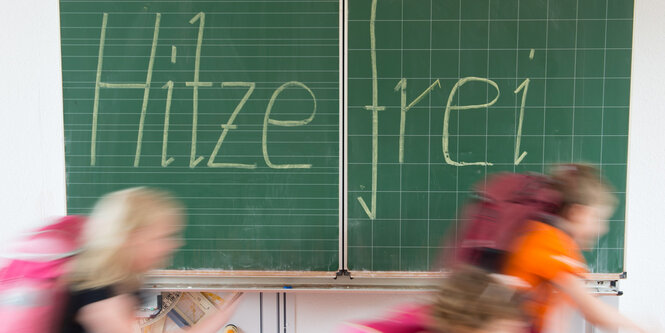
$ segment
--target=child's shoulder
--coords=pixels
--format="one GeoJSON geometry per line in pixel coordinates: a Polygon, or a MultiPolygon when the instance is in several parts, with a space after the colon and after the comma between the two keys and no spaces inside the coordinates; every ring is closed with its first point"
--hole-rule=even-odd
{"type": "Polygon", "coordinates": [[[532,271],[539,275],[553,277],[559,272],[564,271],[579,274],[586,272],[586,267],[584,259],[578,246],[570,235],[555,226],[545,223],[535,221],[531,221],[522,238],[518,241],[508,262],[508,270],[512,275],[522,270],[532,271]]]}
{"type": "Polygon", "coordinates": [[[577,249],[578,247],[574,240],[570,235],[554,225],[548,223],[536,221],[529,221],[522,238],[522,245],[545,247],[552,249],[559,249],[564,250],[573,249],[577,249]]]}

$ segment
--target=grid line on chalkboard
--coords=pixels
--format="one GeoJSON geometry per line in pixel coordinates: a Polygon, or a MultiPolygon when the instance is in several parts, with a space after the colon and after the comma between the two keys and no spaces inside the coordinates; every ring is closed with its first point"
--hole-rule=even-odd
{"type": "MultiPolygon", "coordinates": [[[[487,22],[487,38],[486,49],[487,53],[486,66],[486,70],[487,76],[489,76],[490,70],[490,47],[491,33],[490,29],[491,15],[491,10],[492,4],[491,0],[488,0],[488,4],[487,15],[488,19],[487,22]]],[[[488,143],[489,121],[489,108],[484,108],[485,118],[485,128],[484,157],[484,161],[489,161],[488,156],[488,143]]],[[[483,186],[486,186],[487,182],[488,169],[488,165],[485,163],[484,169],[483,186]]],[[[489,86],[486,86],[486,91],[485,100],[488,101],[489,99],[489,86]]]]}
{"type": "MultiPolygon", "coordinates": [[[[404,72],[404,60],[403,62],[404,54],[404,0],[401,0],[401,7],[400,36],[400,77],[403,78],[405,77],[404,72]]],[[[402,195],[400,192],[399,204],[399,234],[398,243],[399,247],[398,252],[398,270],[402,270],[402,254],[403,256],[402,245],[403,238],[402,231],[403,226],[402,221],[402,199],[402,195]]],[[[403,171],[403,166],[404,165],[400,164],[400,177],[399,190],[402,191],[403,171]]],[[[431,60],[431,54],[430,57],[431,60]]]]}
{"type": "MultiPolygon", "coordinates": [[[[603,80],[602,99],[601,97],[603,108],[601,108],[601,138],[600,161],[601,161],[600,168],[601,174],[602,176],[603,167],[602,163],[603,159],[603,146],[604,140],[603,140],[605,109],[604,111],[605,99],[605,92],[606,80],[603,80]]],[[[608,28],[607,21],[609,10],[609,0],[605,0],[605,24],[603,45],[606,47],[607,45],[607,34],[608,28]]],[[[603,77],[605,77],[607,70],[607,51],[603,49],[603,77]]],[[[597,238],[597,243],[600,243],[600,233],[597,238]]],[[[596,265],[598,265],[599,255],[596,258],[596,265]]]]}
{"type": "MultiPolygon", "coordinates": [[[[461,67],[461,63],[462,55],[461,57],[462,47],[462,1],[464,0],[459,0],[458,25],[458,47],[457,78],[461,77],[462,73],[461,67]]],[[[461,213],[460,206],[459,189],[459,175],[460,167],[458,166],[454,168],[456,173],[455,182],[455,217],[459,217],[461,213]]],[[[459,241],[459,237],[461,230],[460,225],[460,221],[455,220],[455,245],[459,241]]],[[[460,133],[460,118],[459,115],[456,119],[456,133],[460,133]]],[[[456,156],[459,156],[460,152],[460,142],[459,138],[456,142],[456,156]]],[[[461,105],[460,100],[461,93],[457,95],[457,105],[461,105]]]]}
{"type": "MultiPolygon", "coordinates": [[[[427,193],[427,235],[431,234],[430,233],[430,217],[431,211],[430,207],[431,201],[430,193],[431,171],[431,154],[428,153],[427,174],[427,182],[428,186],[427,193]]],[[[429,33],[429,49],[430,47],[429,56],[429,79],[428,83],[432,81],[432,41],[433,29],[432,27],[433,3],[434,0],[430,0],[429,33]]],[[[432,113],[432,96],[430,93],[428,96],[428,104],[430,107],[428,110],[428,135],[430,136],[428,139],[428,152],[431,152],[431,133],[432,113]]],[[[427,251],[426,256],[427,260],[426,261],[428,264],[430,261],[430,253],[431,252],[427,251]]],[[[427,248],[430,244],[430,239],[428,236],[426,240],[427,248]]]]}
{"type": "MultiPolygon", "coordinates": [[[[578,44],[578,34],[579,20],[578,22],[579,14],[579,0],[576,0],[575,5],[575,37],[574,44],[575,48],[574,52],[573,77],[573,101],[576,101],[577,89],[577,58],[578,52],[577,48],[578,44]]],[[[577,108],[574,104],[572,110],[572,118],[571,143],[571,153],[570,160],[571,164],[574,161],[575,151],[574,137],[576,133],[575,126],[575,120],[577,108]]]]}
{"type": "MultiPolygon", "coordinates": [[[[519,40],[520,32],[520,0],[517,0],[517,11],[516,16],[517,20],[516,25],[516,36],[515,38],[516,42],[515,46],[516,50],[518,50],[515,54],[515,87],[519,87],[519,80],[518,76],[519,70],[519,61],[520,39],[519,40]]],[[[518,120],[520,116],[517,114],[522,112],[515,107],[514,110],[514,123],[518,124],[519,120],[518,120]]],[[[517,150],[517,142],[518,126],[515,125],[513,133],[515,136],[514,143],[517,150]]],[[[518,105],[518,95],[514,93],[514,105],[518,105]]],[[[512,168],[512,172],[516,172],[516,163],[513,163],[512,168]]],[[[514,153],[514,156],[518,156],[521,152],[516,150],[514,153]]]]}
{"type": "MultiPolygon", "coordinates": [[[[323,12],[262,12],[258,11],[254,12],[246,12],[210,11],[206,11],[206,14],[217,15],[292,15],[296,14],[303,15],[333,15],[337,16],[337,13],[323,12]]],[[[147,11],[139,13],[135,12],[108,11],[105,13],[112,14],[135,15],[154,15],[159,12],[151,12],[147,11]]],[[[77,12],[63,11],[60,15],[87,15],[92,14],[99,15],[99,12],[77,12]]],[[[199,13],[196,11],[192,11],[190,12],[180,12],[176,13],[170,12],[168,14],[173,16],[178,15],[189,15],[193,16],[199,13]]]]}
{"type": "MultiPolygon", "coordinates": [[[[377,19],[376,22],[401,22],[399,21],[408,22],[470,22],[482,22],[491,21],[496,22],[515,21],[515,19],[498,19],[496,18],[491,20],[487,19],[432,19],[434,20],[420,19],[399,20],[393,19],[394,20],[386,19],[377,19]]],[[[519,19],[525,22],[532,21],[536,22],[541,21],[543,22],[548,21],[575,21],[575,19],[569,18],[556,19],[552,18],[532,18],[528,19],[519,19]]],[[[583,18],[577,20],[581,21],[605,21],[607,19],[597,18],[583,18]]],[[[632,18],[608,18],[607,20],[614,21],[632,21],[632,18]]],[[[348,21],[363,22],[369,22],[369,20],[354,19],[348,21]]]]}
{"type": "MultiPolygon", "coordinates": [[[[308,3],[312,0],[195,0],[195,2],[200,3],[259,3],[263,2],[274,3],[301,3],[303,2],[308,3]]],[[[122,2],[136,3],[136,0],[95,0],[95,2],[102,3],[106,2],[109,3],[124,3],[122,2]]],[[[183,1],[181,0],[141,0],[141,3],[149,3],[153,2],[162,3],[167,3],[171,2],[180,3],[183,1]]],[[[61,3],[85,3],[90,2],[90,0],[60,0],[61,3]]],[[[339,2],[336,0],[317,0],[315,1],[321,3],[328,2],[337,4],[339,2]]]]}
{"type": "MultiPolygon", "coordinates": [[[[549,41],[549,28],[550,20],[549,22],[550,8],[550,0],[546,0],[546,10],[547,16],[545,32],[545,67],[547,71],[549,51],[548,53],[549,41]]],[[[547,79],[544,84],[543,110],[543,128],[542,133],[543,137],[547,134],[546,129],[547,121],[547,79]]],[[[543,138],[542,149],[542,161],[541,172],[544,173],[545,171],[546,141],[543,138]]]]}

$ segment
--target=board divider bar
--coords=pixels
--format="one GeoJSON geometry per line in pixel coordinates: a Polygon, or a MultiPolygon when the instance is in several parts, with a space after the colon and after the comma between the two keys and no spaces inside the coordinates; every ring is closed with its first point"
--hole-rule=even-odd
{"type": "Polygon", "coordinates": [[[339,184],[338,203],[339,225],[338,233],[339,239],[338,247],[339,249],[338,269],[341,271],[347,269],[347,254],[348,250],[347,233],[347,223],[348,219],[346,197],[347,193],[347,149],[346,138],[348,134],[346,120],[347,109],[346,96],[346,56],[348,52],[347,48],[346,21],[346,1],[339,1],[339,46],[339,76],[338,80],[339,106],[339,122],[338,126],[339,130],[339,154],[338,158],[339,162],[338,174],[339,184]]]}

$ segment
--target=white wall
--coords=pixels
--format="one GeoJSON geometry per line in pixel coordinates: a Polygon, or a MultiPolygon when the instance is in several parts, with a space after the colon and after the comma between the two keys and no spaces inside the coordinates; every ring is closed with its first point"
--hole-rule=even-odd
{"type": "MultiPolygon", "coordinates": [[[[0,168],[0,209],[3,215],[0,224],[0,245],[17,232],[42,223],[46,217],[65,213],[65,184],[62,115],[62,95],[58,1],[23,0],[5,3],[0,14],[0,43],[3,51],[0,57],[0,153],[3,158],[0,168]]],[[[665,114],[661,100],[665,94],[665,85],[662,80],[665,74],[665,28],[661,19],[665,11],[665,0],[635,0],[635,14],[631,109],[627,226],[627,263],[628,279],[621,284],[625,292],[618,303],[621,310],[638,318],[649,317],[665,326],[665,312],[661,303],[665,298],[663,279],[665,275],[665,257],[661,254],[665,237],[665,207],[663,203],[665,188],[665,150],[661,147],[665,139],[665,114]]],[[[362,294],[300,294],[289,298],[288,308],[296,309],[293,316],[289,315],[289,332],[332,332],[337,321],[374,316],[397,303],[417,296],[362,294]]],[[[252,308],[238,314],[239,322],[252,322],[257,310],[252,308]]],[[[265,326],[264,332],[274,332],[274,326],[265,326]]],[[[583,331],[579,324],[575,331],[583,331]]]]}
{"type": "Polygon", "coordinates": [[[362,321],[385,316],[386,312],[402,303],[421,300],[422,296],[418,295],[361,294],[297,294],[295,301],[296,316],[295,321],[295,330],[288,333],[307,333],[312,332],[333,333],[342,322],[362,321]]]}
{"type": "Polygon", "coordinates": [[[662,79],[665,75],[665,29],[662,19],[665,9],[665,0],[635,0],[634,37],[632,67],[630,130],[626,241],[626,268],[629,278],[621,283],[626,294],[620,299],[620,309],[634,317],[644,320],[660,321],[660,325],[665,327],[665,311],[662,303],[665,298],[665,287],[662,282],[665,275],[665,258],[663,251],[665,236],[665,226],[663,222],[665,215],[664,195],[665,189],[665,150],[662,145],[665,140],[665,132],[663,128],[665,121],[665,108],[660,100],[665,96],[665,84],[662,79]]]}
{"type": "Polygon", "coordinates": [[[58,1],[25,0],[3,3],[3,9],[0,13],[0,98],[0,174],[0,210],[2,214],[0,225],[0,245],[17,232],[42,223],[46,217],[61,215],[65,212],[64,146],[62,122],[62,89],[58,1]]]}

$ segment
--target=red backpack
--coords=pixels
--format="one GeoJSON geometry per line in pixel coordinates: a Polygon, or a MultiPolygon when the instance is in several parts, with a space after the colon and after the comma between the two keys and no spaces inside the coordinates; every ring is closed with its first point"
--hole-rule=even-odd
{"type": "Polygon", "coordinates": [[[34,333],[54,332],[59,329],[57,323],[62,311],[66,294],[66,286],[60,278],[65,272],[66,264],[77,252],[80,246],[79,239],[85,219],[79,216],[67,216],[52,224],[36,230],[10,246],[9,252],[5,256],[7,260],[4,267],[0,267],[0,333],[8,332],[34,333]]]}
{"type": "Polygon", "coordinates": [[[468,264],[477,266],[492,272],[500,272],[504,258],[515,240],[519,235],[524,225],[528,220],[535,219],[545,222],[551,221],[553,216],[557,213],[561,205],[561,194],[552,187],[553,181],[545,175],[533,173],[522,174],[505,172],[492,175],[484,182],[480,182],[474,186],[475,198],[464,206],[461,216],[461,225],[457,241],[453,240],[454,250],[444,256],[444,265],[468,264]]]}

